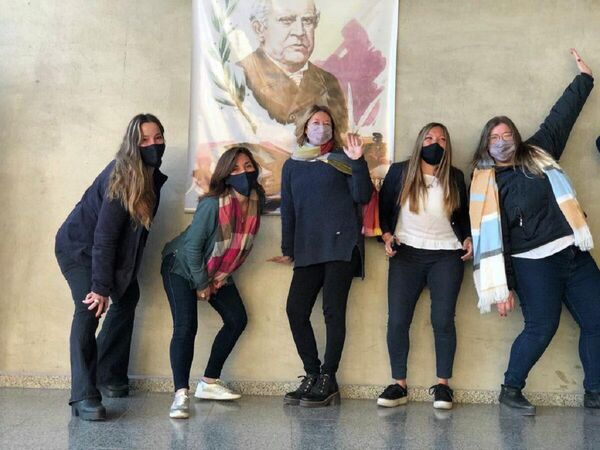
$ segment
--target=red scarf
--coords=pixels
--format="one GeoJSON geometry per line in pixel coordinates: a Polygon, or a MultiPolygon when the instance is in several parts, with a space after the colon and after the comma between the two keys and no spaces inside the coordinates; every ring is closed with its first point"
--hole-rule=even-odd
{"type": "Polygon", "coordinates": [[[331,139],[329,141],[325,143],[320,145],[320,155],[324,155],[332,151],[334,147],[334,141],[335,140],[331,139]]]}

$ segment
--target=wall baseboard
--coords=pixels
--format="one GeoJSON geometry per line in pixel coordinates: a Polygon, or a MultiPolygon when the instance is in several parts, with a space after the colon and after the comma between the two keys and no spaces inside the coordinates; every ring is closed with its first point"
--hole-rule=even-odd
{"type": "MultiPolygon", "coordinates": [[[[0,387],[50,389],[70,389],[70,377],[58,375],[8,374],[0,372],[0,387]]],[[[297,382],[230,381],[229,385],[241,394],[267,396],[283,396],[286,392],[294,390],[298,386],[297,382]]],[[[534,404],[540,406],[556,406],[579,407],[583,406],[583,394],[575,393],[537,392],[526,392],[527,398],[534,404]]],[[[487,404],[496,404],[500,391],[482,390],[454,389],[454,399],[456,403],[487,404]]],[[[150,377],[132,376],[130,380],[132,389],[141,391],[156,392],[172,392],[173,387],[171,378],[163,377],[150,377]]],[[[380,385],[340,385],[342,398],[375,400],[385,387],[380,385]]],[[[432,401],[426,387],[409,387],[409,401],[432,401]]],[[[191,380],[191,387],[195,387],[199,379],[195,378],[191,380]]]]}

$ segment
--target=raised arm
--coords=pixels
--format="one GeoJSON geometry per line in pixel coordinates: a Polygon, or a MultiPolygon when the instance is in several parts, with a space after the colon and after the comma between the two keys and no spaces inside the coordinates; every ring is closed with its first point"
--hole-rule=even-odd
{"type": "Polygon", "coordinates": [[[580,72],[566,89],[562,95],[550,110],[550,112],[535,134],[526,141],[529,144],[537,146],[547,151],[557,160],[559,160],[565,147],[570,133],[593,87],[593,79],[591,70],[585,63],[575,49],[570,49],[580,72]]]}
{"type": "Polygon", "coordinates": [[[362,140],[359,136],[352,134],[348,134],[347,141],[347,146],[343,149],[346,156],[350,159],[350,163],[352,170],[352,174],[348,180],[348,185],[354,202],[360,204],[367,204],[371,198],[373,187],[370,177],[368,166],[363,156],[362,140]]]}

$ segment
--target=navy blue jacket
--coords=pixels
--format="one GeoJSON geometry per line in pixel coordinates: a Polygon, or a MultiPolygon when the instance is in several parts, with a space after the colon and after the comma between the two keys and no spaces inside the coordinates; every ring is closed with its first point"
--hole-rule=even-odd
{"type": "MultiPolygon", "coordinates": [[[[57,232],[55,244],[56,251],[65,254],[78,263],[92,269],[91,291],[104,296],[110,296],[115,300],[119,299],[136,276],[139,268],[148,232],[143,226],[135,224],[127,211],[119,200],[108,200],[107,192],[110,175],[115,164],[114,159],[98,176],[91,185],[57,232]]],[[[160,199],[160,189],[168,177],[155,169],[154,174],[154,188],[156,196],[155,215],[160,199]]]]}
{"type": "MultiPolygon", "coordinates": [[[[550,183],[546,176],[540,177],[526,172],[520,167],[496,167],[496,174],[500,203],[504,252],[508,287],[512,289],[516,286],[513,273],[510,255],[528,251],[563,237],[571,235],[573,231],[557,203],[550,183]]],[[[550,112],[534,135],[524,143],[542,148],[558,161],[562,155],[571,131],[593,87],[594,79],[585,73],[576,76],[552,108],[550,112]]]]}
{"type": "MultiPolygon", "coordinates": [[[[362,233],[362,209],[360,205],[368,203],[372,193],[372,185],[367,164],[363,158],[353,161],[346,157],[346,161],[352,168],[352,175],[346,175],[325,162],[312,162],[289,159],[285,162],[282,171],[281,215],[282,223],[282,254],[294,258],[295,268],[332,261],[351,261],[353,250],[357,245],[361,253],[361,262],[364,262],[364,239],[362,233]]],[[[336,148],[334,152],[345,156],[342,150],[336,148]]],[[[360,274],[364,274],[363,263],[360,274]]]]}
{"type": "MultiPolygon", "coordinates": [[[[384,180],[380,193],[379,202],[379,212],[380,226],[383,233],[387,232],[394,234],[401,207],[398,201],[403,187],[405,178],[408,168],[409,160],[392,164],[389,169],[384,180]]],[[[468,200],[466,187],[463,172],[452,166],[450,169],[451,181],[458,190],[460,205],[451,215],[450,221],[453,231],[461,244],[471,235],[468,200]]]]}

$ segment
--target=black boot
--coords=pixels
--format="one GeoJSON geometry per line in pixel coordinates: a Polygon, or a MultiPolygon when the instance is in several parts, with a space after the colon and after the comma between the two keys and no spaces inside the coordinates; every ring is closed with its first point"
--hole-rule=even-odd
{"type": "Polygon", "coordinates": [[[297,378],[302,378],[302,381],[299,387],[294,391],[286,393],[284,397],[284,404],[293,405],[298,405],[302,396],[307,394],[310,392],[318,378],[318,375],[314,374],[308,374],[304,376],[300,376],[297,378]]]}
{"type": "Polygon", "coordinates": [[[600,409],[600,392],[586,391],[585,390],[584,402],[584,406],[587,408],[600,409]]]}
{"type": "Polygon", "coordinates": [[[320,375],[310,392],[302,396],[300,402],[300,406],[307,407],[319,407],[331,405],[335,405],[340,403],[340,398],[339,389],[334,374],[329,374],[325,373],[320,375]]]}
{"type": "Polygon", "coordinates": [[[101,421],[106,419],[106,411],[100,400],[96,398],[86,399],[71,404],[72,410],[72,416],[79,417],[83,420],[92,421],[101,421]]]}
{"type": "Polygon", "coordinates": [[[499,398],[500,404],[513,409],[523,415],[535,415],[536,409],[523,395],[521,389],[505,385],[501,385],[501,392],[499,398]]]}

